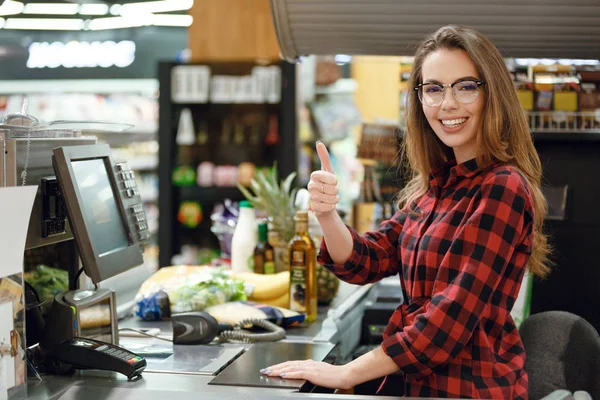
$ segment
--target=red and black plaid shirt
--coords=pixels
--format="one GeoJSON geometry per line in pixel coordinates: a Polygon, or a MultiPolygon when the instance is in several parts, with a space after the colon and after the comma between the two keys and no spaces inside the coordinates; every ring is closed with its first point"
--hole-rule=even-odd
{"type": "Polygon", "coordinates": [[[323,240],[318,260],[344,281],[355,284],[371,283],[398,273],[407,298],[394,312],[384,333],[382,347],[404,373],[405,395],[427,397],[465,397],[499,399],[527,398],[528,378],[524,370],[525,354],[523,345],[510,312],[515,302],[531,250],[534,212],[532,199],[525,180],[513,167],[499,162],[479,169],[474,159],[458,165],[451,165],[432,173],[429,190],[416,204],[417,215],[402,210],[376,230],[361,236],[351,229],[354,245],[352,255],[345,264],[333,264],[323,240]]]}

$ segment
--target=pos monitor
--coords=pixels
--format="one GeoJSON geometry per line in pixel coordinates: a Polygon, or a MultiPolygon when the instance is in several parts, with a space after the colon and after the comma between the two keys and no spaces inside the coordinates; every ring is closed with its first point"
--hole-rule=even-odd
{"type": "Polygon", "coordinates": [[[66,206],[67,214],[77,245],[85,273],[95,284],[139,265],[143,263],[141,244],[148,236],[145,214],[133,174],[125,164],[115,164],[111,158],[110,147],[105,144],[60,147],[53,150],[53,166],[58,179],[62,196],[66,206]]]}

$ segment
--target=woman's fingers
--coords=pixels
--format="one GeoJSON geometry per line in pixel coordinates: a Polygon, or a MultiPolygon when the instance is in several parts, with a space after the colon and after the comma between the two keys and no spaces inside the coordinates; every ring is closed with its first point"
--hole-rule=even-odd
{"type": "Polygon", "coordinates": [[[316,147],[318,156],[321,162],[321,170],[312,172],[310,181],[307,186],[310,196],[312,210],[318,215],[328,213],[334,211],[339,200],[338,191],[338,180],[334,172],[332,164],[326,146],[318,141],[316,147]]]}
{"type": "Polygon", "coordinates": [[[337,186],[328,185],[321,183],[315,182],[311,180],[307,186],[309,193],[313,196],[320,194],[335,196],[338,194],[338,190],[337,186]]]}
{"type": "Polygon", "coordinates": [[[310,180],[317,183],[322,183],[328,185],[337,186],[338,182],[336,175],[333,174],[328,172],[318,170],[311,173],[311,178],[310,180]]]}
{"type": "Polygon", "coordinates": [[[321,164],[321,170],[334,174],[333,166],[332,165],[327,148],[326,147],[322,142],[318,141],[316,145],[317,154],[320,160],[321,164]]]}

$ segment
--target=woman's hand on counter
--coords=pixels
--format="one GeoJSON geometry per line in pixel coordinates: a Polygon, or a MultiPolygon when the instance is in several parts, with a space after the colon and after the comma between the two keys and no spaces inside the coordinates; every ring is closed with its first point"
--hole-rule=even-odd
{"type": "Polygon", "coordinates": [[[300,361],[290,361],[265,368],[260,371],[262,374],[273,377],[280,377],[286,379],[299,379],[306,380],[318,386],[333,389],[350,389],[364,382],[368,381],[391,374],[399,370],[398,366],[394,362],[384,351],[380,346],[345,365],[332,365],[327,363],[310,360],[300,361]]]}
{"type": "Polygon", "coordinates": [[[268,367],[259,371],[260,373],[272,377],[280,377],[286,379],[295,379],[306,380],[317,386],[333,389],[349,389],[355,386],[359,382],[353,382],[350,378],[350,369],[345,365],[333,365],[328,363],[309,360],[304,360],[300,361],[290,361],[268,367]]]}

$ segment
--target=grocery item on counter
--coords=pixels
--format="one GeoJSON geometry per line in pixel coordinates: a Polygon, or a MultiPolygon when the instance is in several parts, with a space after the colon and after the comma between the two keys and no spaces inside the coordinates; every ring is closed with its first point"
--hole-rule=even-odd
{"type": "Polygon", "coordinates": [[[274,248],[268,243],[268,223],[262,223],[258,225],[259,240],[254,250],[254,273],[271,274],[275,274],[274,248]]]}
{"type": "Polygon", "coordinates": [[[233,276],[231,272],[221,267],[197,266],[172,266],[162,268],[145,281],[142,285],[136,297],[136,314],[142,318],[155,318],[158,314],[162,319],[165,314],[148,312],[146,307],[150,301],[157,301],[161,299],[148,300],[161,291],[167,294],[169,301],[171,314],[192,311],[202,311],[207,307],[231,301],[245,301],[250,288],[246,288],[244,281],[233,276]]]}
{"type": "Polygon", "coordinates": [[[91,307],[85,308],[80,311],[80,325],[81,329],[86,329],[100,327],[111,326],[110,309],[109,305],[105,304],[100,304],[91,307]]]}
{"type": "Polygon", "coordinates": [[[215,235],[219,241],[220,250],[222,259],[227,260],[231,260],[231,247],[232,239],[238,214],[238,210],[233,206],[233,202],[227,199],[221,204],[217,204],[214,208],[211,217],[212,224],[210,229],[215,235]]]}
{"type": "Polygon", "coordinates": [[[239,216],[237,221],[232,239],[232,250],[231,265],[232,271],[237,273],[242,272],[251,272],[253,269],[253,257],[254,249],[258,241],[257,223],[256,222],[255,211],[249,201],[241,201],[239,204],[239,216]]]}
{"type": "Polygon", "coordinates": [[[148,321],[158,321],[170,319],[171,314],[170,305],[170,301],[167,293],[162,290],[159,290],[147,296],[140,297],[136,305],[135,315],[139,316],[142,319],[148,321]]]}
{"type": "Polygon", "coordinates": [[[317,292],[316,269],[317,262],[316,247],[308,232],[308,212],[305,210],[298,210],[295,217],[296,223],[296,234],[289,243],[290,265],[290,282],[289,286],[290,294],[290,303],[289,308],[294,311],[305,313],[307,316],[306,320],[310,322],[315,320],[317,315],[317,292]]]}
{"type": "Polygon", "coordinates": [[[263,213],[269,217],[269,223],[273,230],[278,232],[281,240],[287,244],[294,235],[294,215],[296,208],[294,202],[297,190],[291,187],[292,183],[296,176],[295,172],[288,175],[284,180],[280,181],[277,170],[277,164],[270,168],[257,169],[255,178],[251,182],[250,188],[246,188],[238,184],[238,188],[244,196],[258,211],[263,213]]]}
{"type": "Polygon", "coordinates": [[[280,307],[262,304],[260,302],[246,301],[241,301],[237,302],[231,302],[209,307],[204,311],[216,318],[218,322],[227,323],[231,325],[235,325],[245,319],[265,319],[286,329],[297,325],[301,323],[305,320],[305,315],[288,309],[284,307],[280,307]]]}
{"type": "Polygon", "coordinates": [[[249,294],[248,299],[251,301],[280,307],[289,308],[289,290],[290,274],[288,270],[271,275],[259,274],[252,272],[234,273],[235,278],[242,280],[247,286],[249,294]]]}

